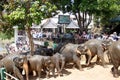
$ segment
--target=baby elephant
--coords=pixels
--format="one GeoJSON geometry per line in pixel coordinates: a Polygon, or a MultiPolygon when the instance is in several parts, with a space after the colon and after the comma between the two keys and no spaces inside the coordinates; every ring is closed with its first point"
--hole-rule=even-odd
{"type": "Polygon", "coordinates": [[[49,72],[47,76],[48,78],[50,71],[51,70],[54,77],[55,77],[55,69],[57,69],[57,72],[59,76],[62,75],[62,71],[64,67],[65,63],[65,58],[62,54],[58,53],[57,53],[52,56],[51,57],[51,63],[47,66],[49,66],[49,72]]]}
{"type": "Polygon", "coordinates": [[[20,66],[22,62],[22,66],[25,72],[26,76],[26,80],[29,80],[29,73],[34,71],[38,74],[39,80],[40,80],[41,76],[41,71],[44,69],[45,65],[46,62],[44,61],[48,61],[49,63],[50,57],[48,56],[35,55],[31,56],[28,56],[30,57],[26,56],[20,60],[19,58],[20,62],[19,60],[20,66]]]}

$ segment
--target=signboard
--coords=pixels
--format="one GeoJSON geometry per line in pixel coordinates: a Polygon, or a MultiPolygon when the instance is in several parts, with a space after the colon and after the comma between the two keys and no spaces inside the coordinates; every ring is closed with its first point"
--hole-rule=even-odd
{"type": "Polygon", "coordinates": [[[70,22],[70,16],[68,15],[59,15],[59,18],[58,23],[61,24],[69,24],[70,22]]]}

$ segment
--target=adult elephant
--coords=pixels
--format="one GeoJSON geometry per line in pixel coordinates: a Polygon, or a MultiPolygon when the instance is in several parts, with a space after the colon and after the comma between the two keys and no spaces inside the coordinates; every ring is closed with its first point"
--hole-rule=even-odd
{"type": "Polygon", "coordinates": [[[117,77],[115,78],[119,77],[118,70],[119,65],[120,67],[120,41],[115,41],[117,42],[114,42],[109,46],[108,53],[110,57],[111,61],[111,62],[113,65],[113,67],[111,69],[112,72],[114,77],[117,77]]]}
{"type": "Polygon", "coordinates": [[[87,41],[84,43],[84,45],[86,48],[86,55],[85,53],[86,61],[86,62],[87,67],[90,63],[92,59],[96,54],[97,56],[97,61],[99,61],[101,59],[103,67],[107,67],[105,64],[104,55],[104,51],[108,50],[107,49],[108,44],[109,46],[109,41],[98,40],[96,39],[92,39],[87,41]]]}
{"type": "Polygon", "coordinates": [[[64,44],[66,45],[62,46],[59,52],[65,59],[65,63],[70,62],[71,62],[75,63],[78,67],[81,72],[83,70],[81,65],[80,62],[80,58],[81,52],[77,49],[79,45],[80,46],[82,45],[78,44],[80,45],[76,44],[68,43],[69,44],[64,44]]]}
{"type": "Polygon", "coordinates": [[[20,55],[16,54],[11,54],[9,55],[8,55],[1,60],[0,63],[0,67],[5,67],[6,71],[7,72],[13,74],[13,75],[21,80],[24,80],[22,75],[19,69],[21,68],[17,66],[16,65],[13,60],[15,57],[20,57],[20,55]]]}

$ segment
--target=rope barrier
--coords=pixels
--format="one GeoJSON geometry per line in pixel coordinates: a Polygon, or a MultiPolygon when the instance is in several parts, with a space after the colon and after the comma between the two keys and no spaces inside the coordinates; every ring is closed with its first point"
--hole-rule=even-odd
{"type": "Polygon", "coordinates": [[[11,78],[11,79],[18,80],[20,79],[18,79],[6,72],[5,68],[0,68],[0,72],[1,80],[6,80],[6,76],[12,77],[11,78]]]}

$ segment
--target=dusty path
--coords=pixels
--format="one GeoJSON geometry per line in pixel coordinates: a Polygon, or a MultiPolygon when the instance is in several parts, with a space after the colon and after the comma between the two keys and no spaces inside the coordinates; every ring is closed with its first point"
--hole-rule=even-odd
{"type": "MultiPolygon", "coordinates": [[[[110,71],[110,70],[112,66],[110,65],[108,65],[108,68],[103,68],[103,67],[99,65],[95,65],[95,67],[91,69],[87,70],[89,69],[85,68],[84,67],[84,71],[80,71],[76,69],[66,69],[65,73],[64,71],[64,76],[53,78],[55,77],[52,77],[48,79],[46,78],[42,78],[42,80],[120,80],[120,76],[119,78],[114,78],[110,71]]],[[[31,80],[38,80],[35,78],[31,78],[31,80]]]]}

